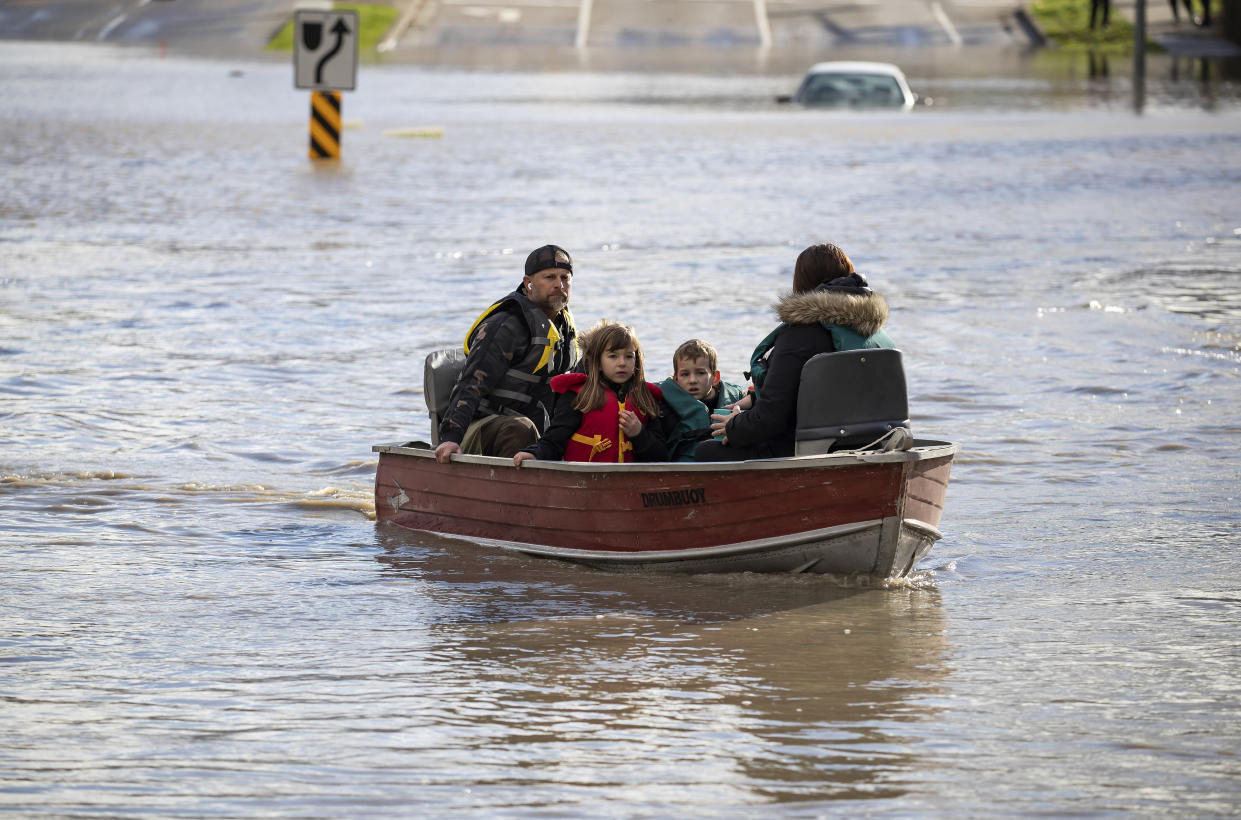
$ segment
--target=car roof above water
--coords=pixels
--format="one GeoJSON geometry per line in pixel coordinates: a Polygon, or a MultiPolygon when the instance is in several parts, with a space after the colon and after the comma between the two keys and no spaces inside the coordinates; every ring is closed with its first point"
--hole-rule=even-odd
{"type": "Polygon", "coordinates": [[[807,74],[826,73],[867,73],[882,74],[897,77],[904,77],[903,73],[896,65],[889,63],[862,61],[831,61],[814,64],[810,68],[807,74]]]}

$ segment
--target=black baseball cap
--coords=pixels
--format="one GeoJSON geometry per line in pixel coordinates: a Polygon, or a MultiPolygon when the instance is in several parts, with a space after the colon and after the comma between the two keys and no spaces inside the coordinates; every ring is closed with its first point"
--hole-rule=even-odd
{"type": "Polygon", "coordinates": [[[558,268],[573,272],[571,257],[568,252],[558,246],[549,244],[541,247],[531,252],[525,261],[525,276],[533,276],[543,270],[551,268],[558,268]]]}

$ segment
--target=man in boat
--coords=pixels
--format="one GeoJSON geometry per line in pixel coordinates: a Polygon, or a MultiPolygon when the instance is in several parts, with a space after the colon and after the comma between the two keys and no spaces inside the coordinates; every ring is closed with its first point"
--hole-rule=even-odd
{"type": "Polygon", "coordinates": [[[570,371],[579,359],[576,331],[568,306],[573,269],[570,254],[556,245],[544,245],[528,255],[522,282],[515,290],[486,309],[468,330],[464,346],[466,361],[450,397],[439,430],[440,442],[434,454],[439,462],[448,463],[454,453],[509,457],[534,443],[547,425],[554,399],[549,383],[553,376],[570,371]]]}

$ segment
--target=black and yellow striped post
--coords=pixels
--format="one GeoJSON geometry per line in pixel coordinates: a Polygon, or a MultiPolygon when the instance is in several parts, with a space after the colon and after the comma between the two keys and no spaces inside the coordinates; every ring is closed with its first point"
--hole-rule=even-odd
{"type": "Polygon", "coordinates": [[[311,91],[311,102],[309,154],[310,159],[339,159],[341,153],[340,144],[341,122],[341,93],[337,91],[311,91]]]}

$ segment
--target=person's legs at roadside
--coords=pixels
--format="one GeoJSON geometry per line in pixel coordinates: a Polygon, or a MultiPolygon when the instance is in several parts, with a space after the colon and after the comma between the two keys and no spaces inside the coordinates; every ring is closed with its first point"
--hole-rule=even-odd
{"type": "Polygon", "coordinates": [[[1103,27],[1106,28],[1109,22],[1109,14],[1110,0],[1092,0],[1091,4],[1090,19],[1090,29],[1096,28],[1096,18],[1101,10],[1101,22],[1103,27]]]}

